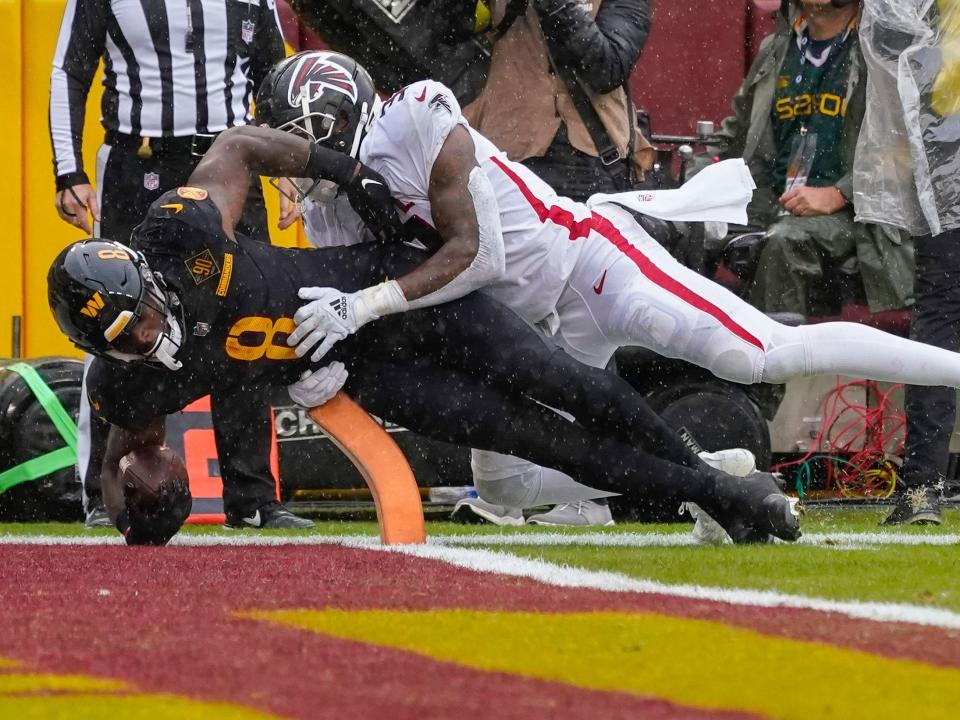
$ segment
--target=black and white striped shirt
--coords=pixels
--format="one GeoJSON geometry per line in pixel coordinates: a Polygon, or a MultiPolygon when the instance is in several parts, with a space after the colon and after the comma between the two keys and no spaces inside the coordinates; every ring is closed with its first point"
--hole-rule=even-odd
{"type": "Polygon", "coordinates": [[[88,181],[82,166],[81,148],[86,98],[101,57],[104,63],[102,123],[106,130],[138,137],[177,137],[216,132],[250,122],[250,100],[254,89],[272,65],[284,56],[284,47],[274,0],[68,0],[60,29],[51,76],[50,127],[58,189],[88,181]]]}

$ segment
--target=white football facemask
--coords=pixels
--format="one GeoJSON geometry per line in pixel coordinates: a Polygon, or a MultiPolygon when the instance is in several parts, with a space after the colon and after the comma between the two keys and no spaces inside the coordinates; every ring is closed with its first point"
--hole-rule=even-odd
{"type": "MultiPolygon", "coordinates": [[[[164,326],[152,348],[143,354],[125,352],[112,348],[105,353],[110,357],[125,363],[148,363],[174,371],[182,368],[182,363],[174,358],[182,344],[183,334],[181,325],[162,292],[149,277],[150,286],[147,291],[147,296],[143,302],[165,317],[164,326]]],[[[137,320],[133,314],[128,311],[120,314],[118,318],[104,334],[111,343],[129,326],[131,320],[137,320]]]]}

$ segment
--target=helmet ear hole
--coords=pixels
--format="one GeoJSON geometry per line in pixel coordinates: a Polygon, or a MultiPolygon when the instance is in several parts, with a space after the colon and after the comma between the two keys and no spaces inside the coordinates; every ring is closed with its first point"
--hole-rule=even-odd
{"type": "Polygon", "coordinates": [[[342,135],[348,129],[350,121],[349,114],[343,111],[341,111],[338,115],[333,128],[333,135],[336,136],[342,135]]]}

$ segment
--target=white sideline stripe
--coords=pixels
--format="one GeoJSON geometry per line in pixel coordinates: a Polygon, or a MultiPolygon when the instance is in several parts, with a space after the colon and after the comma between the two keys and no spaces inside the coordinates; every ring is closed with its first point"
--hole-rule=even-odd
{"type": "MultiPolygon", "coordinates": [[[[697,545],[690,532],[662,533],[602,532],[584,533],[567,533],[556,531],[531,533],[467,534],[432,536],[427,540],[430,545],[549,546],[644,547],[680,547],[697,545]]],[[[288,536],[256,534],[251,531],[232,532],[204,534],[178,534],[169,544],[180,546],[258,546],[339,544],[354,547],[379,547],[379,538],[373,535],[335,535],[307,534],[300,536],[288,536]]],[[[821,533],[804,535],[796,544],[813,546],[844,547],[898,545],[924,545],[941,546],[960,545],[960,534],[904,534],[893,532],[870,532],[866,533],[821,533]]],[[[72,536],[0,534],[0,545],[20,544],[29,545],[123,545],[120,535],[76,535],[72,536]]]]}
{"type": "Polygon", "coordinates": [[[951,611],[894,603],[839,601],[773,592],[688,585],[672,585],[634,578],[618,573],[571,568],[540,560],[521,558],[502,552],[427,545],[382,547],[381,550],[441,561],[475,571],[527,578],[558,587],[588,588],[611,592],[631,592],[647,594],[657,594],[738,605],[778,608],[802,609],[841,614],[853,618],[886,623],[906,623],[950,629],[960,629],[960,614],[951,611]]]}
{"type": "MultiPolygon", "coordinates": [[[[376,536],[342,536],[306,535],[299,537],[239,534],[182,535],[175,537],[171,544],[182,546],[266,546],[331,544],[402,554],[439,561],[474,571],[527,578],[557,587],[587,588],[610,592],[628,592],[656,594],[747,606],[800,609],[837,613],[848,617],[886,623],[896,622],[960,630],[960,612],[895,603],[840,601],[766,591],[687,585],[675,585],[633,578],[623,574],[562,566],[541,560],[521,558],[502,552],[446,546],[448,540],[455,538],[454,543],[476,542],[480,539],[535,538],[542,534],[450,536],[433,538],[426,545],[382,546],[376,536]]],[[[12,535],[0,535],[0,545],[119,545],[123,542],[119,536],[76,536],[12,535]]],[[[809,537],[808,542],[815,545],[818,538],[834,543],[842,539],[858,538],[865,544],[888,544],[889,539],[928,540],[950,538],[956,544],[958,536],[925,536],[876,533],[837,533],[809,537]]],[[[615,544],[606,541],[613,537],[626,547],[628,539],[636,543],[639,538],[656,537],[672,544],[686,534],[590,533],[560,536],[570,544],[587,544],[584,539],[600,544],[615,544]]]]}
{"type": "MultiPolygon", "coordinates": [[[[559,532],[500,534],[472,534],[440,536],[431,537],[429,542],[444,545],[560,546],[569,545],[623,547],[669,547],[698,545],[689,532],[665,533],[567,533],[559,532]]],[[[960,534],[901,534],[893,532],[871,532],[867,533],[827,533],[807,534],[801,537],[797,544],[816,546],[851,545],[924,545],[944,546],[960,544],[960,534]]]]}

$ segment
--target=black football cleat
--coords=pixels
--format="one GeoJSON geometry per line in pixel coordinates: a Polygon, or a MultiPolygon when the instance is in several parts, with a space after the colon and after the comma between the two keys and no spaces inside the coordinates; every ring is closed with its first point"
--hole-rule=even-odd
{"type": "Polygon", "coordinates": [[[743,479],[718,473],[714,493],[715,497],[709,501],[700,503],[702,508],[729,534],[735,544],[768,543],[774,538],[792,542],[801,536],[797,499],[784,495],[774,475],[756,471],[743,479]]]}
{"type": "Polygon", "coordinates": [[[920,486],[906,489],[901,493],[893,512],[880,524],[884,526],[906,524],[929,525],[940,525],[942,521],[940,506],[940,493],[937,488],[929,486],[920,486]]]}
{"type": "Polygon", "coordinates": [[[315,527],[315,523],[311,520],[294,515],[279,502],[274,501],[259,507],[252,515],[243,517],[227,515],[224,527],[228,529],[243,529],[247,528],[260,529],[306,529],[315,527]]]}

